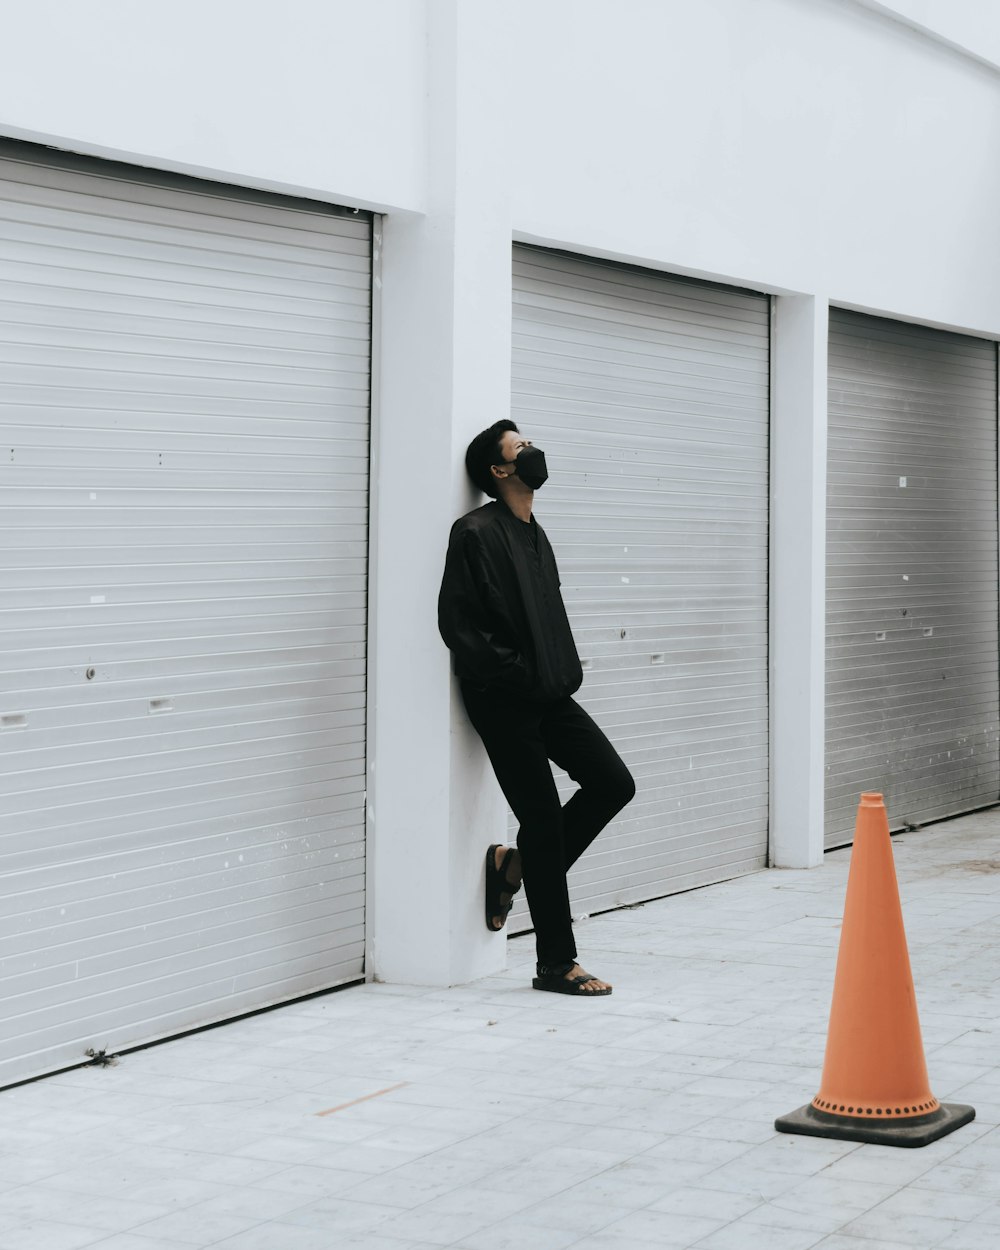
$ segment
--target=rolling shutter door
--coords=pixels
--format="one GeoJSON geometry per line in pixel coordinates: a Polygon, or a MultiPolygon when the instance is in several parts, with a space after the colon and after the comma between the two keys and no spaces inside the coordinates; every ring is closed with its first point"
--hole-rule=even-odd
{"type": "Polygon", "coordinates": [[[882,790],[894,829],[952,815],[995,802],[1000,791],[1000,757],[998,753],[997,416],[996,344],[945,332],[834,309],[830,311],[827,631],[826,842],[829,847],[851,841],[859,792],[882,790]]]}
{"type": "Polygon", "coordinates": [[[367,477],[372,223],[365,215],[5,143],[0,150],[0,369],[3,430],[2,613],[0,920],[5,1008],[0,1040],[0,1079],[10,1080],[82,1060],[86,1047],[124,1047],[363,976],[367,477]]]}
{"type": "MultiPolygon", "coordinates": [[[[768,818],[768,650],[767,646],[769,307],[767,297],[519,245],[514,252],[512,417],[548,453],[551,478],[536,499],[536,515],[553,542],[586,680],[578,697],[613,741],[634,773],[639,791],[634,801],[597,841],[569,876],[574,914],[589,913],[731,877],[766,865],[768,818]]],[[[522,894],[510,919],[514,931],[531,925],[522,894]]],[[[564,799],[573,785],[556,771],[564,799]]]]}

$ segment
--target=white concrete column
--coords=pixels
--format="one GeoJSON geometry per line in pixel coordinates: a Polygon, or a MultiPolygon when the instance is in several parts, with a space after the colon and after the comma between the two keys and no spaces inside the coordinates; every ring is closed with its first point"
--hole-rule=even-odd
{"type": "Polygon", "coordinates": [[[459,983],[496,971],[505,963],[506,938],[489,934],[482,917],[483,858],[489,842],[503,840],[505,806],[480,743],[469,725],[451,674],[450,657],[437,631],[436,604],[450,525],[457,516],[484,501],[467,484],[463,458],[470,437],[510,411],[511,233],[506,148],[502,31],[494,30],[487,10],[451,0],[428,3],[428,177],[426,214],[385,216],[382,258],[380,370],[375,459],[374,577],[370,641],[373,693],[369,799],[369,924],[374,975],[382,981],[439,985],[459,983]]]}
{"type": "Polygon", "coordinates": [[[772,330],[772,411],[770,613],[771,791],[770,863],[774,867],[814,867],[822,861],[824,805],[825,601],[828,301],[823,296],[795,295],[775,297],[772,330]]]}

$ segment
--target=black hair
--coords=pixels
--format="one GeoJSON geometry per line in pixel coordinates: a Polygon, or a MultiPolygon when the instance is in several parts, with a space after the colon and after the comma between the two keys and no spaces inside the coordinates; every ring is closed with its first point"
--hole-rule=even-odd
{"type": "Polygon", "coordinates": [[[503,454],[501,448],[502,437],[507,432],[519,433],[517,425],[511,420],[505,419],[498,421],[475,437],[468,446],[465,460],[467,472],[474,485],[481,491],[494,498],[498,497],[494,478],[490,471],[492,465],[503,463],[503,454]]]}

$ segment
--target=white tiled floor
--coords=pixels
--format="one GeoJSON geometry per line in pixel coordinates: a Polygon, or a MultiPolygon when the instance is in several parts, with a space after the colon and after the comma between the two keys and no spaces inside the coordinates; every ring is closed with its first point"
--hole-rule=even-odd
{"type": "Polygon", "coordinates": [[[378,986],[354,988],[127,1056],[114,1069],[81,1069],[0,1094],[0,1250],[342,1250],[431,1250],[641,1250],[648,1246],[730,1250],[873,1250],[903,1246],[967,1250],[1000,1249],[1000,889],[1000,809],[905,835],[894,843],[932,1086],[938,1097],[975,1105],[976,1122],[925,1149],[905,1150],[775,1134],[772,1120],[808,1101],[818,1089],[849,853],[834,853],[814,872],[769,872],[583,922],[577,932],[586,965],[617,984],[612,998],[584,1002],[531,991],[532,939],[513,940],[507,974],[447,991],[378,986]]]}

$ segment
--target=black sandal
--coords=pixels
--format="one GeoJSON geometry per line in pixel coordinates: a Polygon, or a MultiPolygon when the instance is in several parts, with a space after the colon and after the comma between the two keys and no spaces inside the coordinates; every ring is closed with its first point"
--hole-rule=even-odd
{"type": "Polygon", "coordinates": [[[590,991],[584,990],[583,985],[600,979],[590,974],[584,973],[576,977],[567,978],[566,974],[573,968],[574,962],[549,967],[536,965],[538,975],[532,980],[533,989],[577,996],[594,997],[610,995],[613,987],[590,991]]]}
{"type": "Polygon", "coordinates": [[[507,848],[503,857],[500,869],[496,867],[495,853],[501,844],[493,844],[489,847],[486,857],[485,898],[485,919],[487,928],[493,933],[501,932],[506,922],[506,918],[512,908],[514,895],[520,890],[521,886],[513,887],[507,876],[507,869],[515,853],[515,848],[507,848]],[[493,922],[495,917],[501,917],[501,923],[498,929],[493,922]],[[503,901],[502,895],[509,895],[507,902],[503,901]]]}

